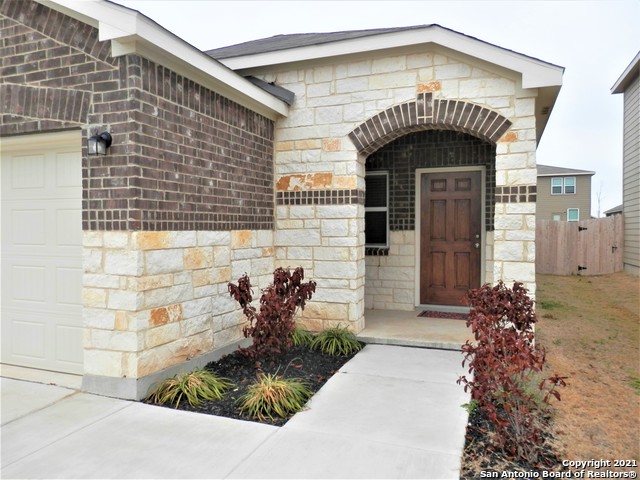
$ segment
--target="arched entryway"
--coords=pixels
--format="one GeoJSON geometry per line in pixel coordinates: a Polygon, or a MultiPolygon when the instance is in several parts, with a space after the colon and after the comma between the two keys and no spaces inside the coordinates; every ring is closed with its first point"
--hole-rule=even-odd
{"type": "Polygon", "coordinates": [[[434,99],[432,93],[420,93],[416,100],[391,107],[370,118],[350,132],[349,136],[361,155],[367,156],[393,140],[408,133],[429,129],[449,129],[468,133],[495,144],[511,126],[511,122],[503,116],[492,110],[477,104],[458,100],[434,99]]]}
{"type": "Polygon", "coordinates": [[[495,172],[496,142],[510,126],[510,122],[496,113],[480,106],[460,101],[434,100],[430,95],[422,94],[417,101],[390,108],[370,119],[352,132],[352,139],[358,138],[360,151],[366,155],[366,172],[367,198],[365,206],[366,267],[365,286],[365,304],[368,309],[408,310],[427,305],[460,306],[468,289],[478,287],[484,282],[493,230],[496,176],[495,172]]]}

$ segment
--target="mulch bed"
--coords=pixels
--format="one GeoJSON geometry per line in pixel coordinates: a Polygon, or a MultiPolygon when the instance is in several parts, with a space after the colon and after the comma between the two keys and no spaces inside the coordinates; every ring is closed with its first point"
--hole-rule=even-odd
{"type": "MultiPolygon", "coordinates": [[[[221,400],[204,402],[198,407],[192,407],[183,399],[178,409],[248,421],[258,421],[239,413],[236,403],[237,399],[245,393],[249,385],[253,384],[259,373],[268,373],[275,374],[288,378],[295,378],[305,381],[312,392],[316,393],[345,363],[355,355],[333,357],[318,351],[314,351],[306,347],[295,347],[286,354],[275,360],[258,360],[252,359],[236,351],[223,357],[219,360],[208,364],[206,368],[211,370],[221,377],[229,379],[234,383],[235,387],[227,391],[221,400]]],[[[290,417],[282,419],[268,420],[261,422],[277,426],[283,426],[290,417]]]]}
{"type": "MultiPolygon", "coordinates": [[[[476,410],[469,417],[465,438],[465,444],[460,475],[460,480],[474,480],[480,478],[490,477],[489,472],[494,472],[501,476],[503,472],[538,472],[538,479],[543,477],[543,471],[547,472],[552,471],[557,472],[568,470],[562,466],[561,461],[553,446],[553,436],[551,432],[551,418],[544,418],[545,428],[544,436],[545,442],[541,449],[538,462],[534,464],[516,460],[493,448],[491,440],[492,428],[489,422],[480,411],[476,410]]],[[[525,478],[533,478],[536,474],[528,474],[525,478]]]]}

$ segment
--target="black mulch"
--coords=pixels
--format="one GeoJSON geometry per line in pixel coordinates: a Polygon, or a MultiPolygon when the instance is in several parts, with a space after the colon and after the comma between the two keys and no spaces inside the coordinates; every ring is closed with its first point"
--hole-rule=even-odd
{"type": "MultiPolygon", "coordinates": [[[[236,400],[245,393],[249,385],[253,384],[259,373],[266,373],[277,374],[284,377],[304,380],[313,393],[317,392],[328,379],[334,374],[350,359],[355,355],[334,357],[305,347],[294,347],[291,351],[274,361],[252,359],[236,351],[223,357],[218,361],[210,363],[205,367],[215,372],[218,376],[230,379],[236,385],[227,392],[221,400],[215,401],[205,401],[198,407],[192,407],[186,401],[182,401],[178,408],[183,410],[249,421],[257,421],[245,415],[239,414],[236,400]]],[[[290,417],[282,419],[268,420],[260,422],[278,426],[284,425],[290,417]]]]}
{"type": "MultiPolygon", "coordinates": [[[[554,472],[567,471],[567,467],[563,467],[559,456],[553,446],[553,437],[551,433],[551,422],[549,418],[544,419],[546,426],[544,434],[545,442],[541,447],[538,460],[532,463],[515,459],[492,447],[492,427],[481,411],[475,410],[469,417],[465,438],[465,444],[460,475],[460,480],[472,480],[490,477],[490,472],[501,475],[505,472],[537,472],[537,477],[542,478],[545,472],[554,472]]],[[[525,478],[533,478],[536,474],[530,474],[525,478]]]]}

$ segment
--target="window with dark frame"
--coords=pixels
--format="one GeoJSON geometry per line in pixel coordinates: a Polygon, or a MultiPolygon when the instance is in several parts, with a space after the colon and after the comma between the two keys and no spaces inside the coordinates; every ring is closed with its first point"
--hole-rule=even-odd
{"type": "Polygon", "coordinates": [[[367,173],[365,177],[366,190],[365,201],[365,245],[368,247],[389,247],[389,217],[388,172],[381,172],[377,171],[367,173]]]}

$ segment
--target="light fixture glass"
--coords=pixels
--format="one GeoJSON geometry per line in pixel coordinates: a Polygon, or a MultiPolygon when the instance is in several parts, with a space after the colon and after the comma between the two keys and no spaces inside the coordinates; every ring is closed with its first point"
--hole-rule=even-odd
{"type": "Polygon", "coordinates": [[[103,132],[102,134],[96,135],[91,136],[88,140],[88,155],[106,155],[106,151],[110,146],[112,142],[112,136],[107,132],[103,132]]]}

